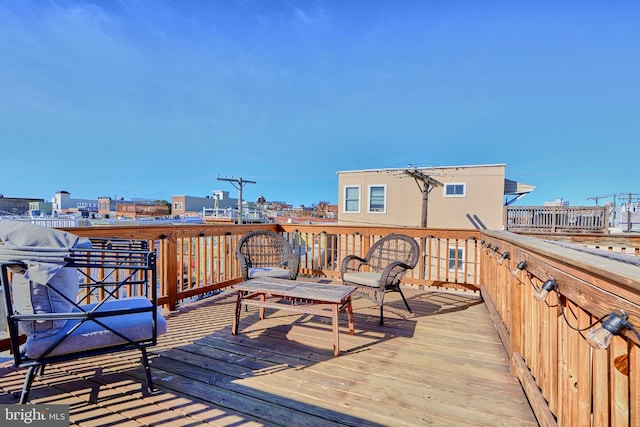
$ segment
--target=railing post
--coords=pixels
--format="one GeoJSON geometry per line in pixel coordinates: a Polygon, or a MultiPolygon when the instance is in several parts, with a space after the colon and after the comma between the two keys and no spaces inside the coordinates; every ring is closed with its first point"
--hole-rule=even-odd
{"type": "Polygon", "coordinates": [[[166,287],[163,293],[168,296],[169,302],[169,310],[174,311],[177,306],[177,293],[178,283],[177,260],[177,243],[175,237],[166,237],[161,241],[162,247],[162,253],[163,279],[163,283],[166,287]]]}

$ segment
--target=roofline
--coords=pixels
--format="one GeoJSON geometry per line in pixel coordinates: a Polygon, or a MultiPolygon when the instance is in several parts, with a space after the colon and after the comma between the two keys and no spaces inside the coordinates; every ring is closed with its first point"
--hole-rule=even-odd
{"type": "Polygon", "coordinates": [[[492,164],[470,165],[439,166],[410,166],[399,168],[387,168],[367,169],[355,170],[337,171],[336,174],[345,173],[375,172],[378,171],[400,171],[408,169],[427,170],[443,169],[464,168],[469,168],[492,167],[502,166],[506,167],[506,164],[503,163],[499,164],[492,164]]]}

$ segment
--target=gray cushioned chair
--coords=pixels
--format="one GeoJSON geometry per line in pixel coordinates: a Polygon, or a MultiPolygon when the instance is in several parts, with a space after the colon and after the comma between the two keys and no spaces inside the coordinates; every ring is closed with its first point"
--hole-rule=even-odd
{"type": "Polygon", "coordinates": [[[4,292],[4,306],[14,363],[19,368],[28,368],[19,402],[27,403],[33,380],[36,374],[43,375],[45,365],[90,356],[128,350],[140,350],[142,355],[141,362],[146,372],[148,392],[152,392],[153,386],[146,348],[155,345],[158,335],[166,332],[167,324],[158,309],[157,303],[155,251],[148,251],[147,241],[103,239],[81,239],[71,233],[27,223],[0,220],[0,283],[4,292]]]}
{"type": "Polygon", "coordinates": [[[344,284],[358,287],[354,295],[362,296],[378,304],[380,308],[380,316],[379,320],[380,326],[384,324],[383,310],[384,296],[386,292],[399,292],[409,313],[411,310],[400,287],[401,281],[406,272],[416,266],[419,258],[419,245],[413,237],[401,234],[390,234],[381,238],[371,246],[364,258],[354,255],[349,255],[344,258],[341,265],[341,277],[344,284]]]}

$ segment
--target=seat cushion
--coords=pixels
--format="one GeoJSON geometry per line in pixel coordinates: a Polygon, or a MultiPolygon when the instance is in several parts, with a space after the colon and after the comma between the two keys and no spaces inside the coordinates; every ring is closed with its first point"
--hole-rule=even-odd
{"type": "MultiPolygon", "coordinates": [[[[77,269],[72,267],[61,268],[45,285],[29,280],[24,273],[17,272],[13,277],[13,284],[14,308],[17,313],[24,314],[41,314],[65,312],[71,311],[73,304],[68,301],[76,302],[79,286],[79,281],[77,269]]],[[[67,322],[64,318],[59,320],[33,321],[23,321],[19,323],[21,331],[30,338],[44,338],[54,335],[64,327],[67,322]]]]}
{"type": "MultiPolygon", "coordinates": [[[[68,336],[54,349],[47,356],[70,354],[124,344],[125,340],[93,321],[86,321],[68,336]]],[[[99,321],[112,328],[133,341],[147,340],[152,338],[152,310],[146,312],[136,313],[131,313],[100,318],[99,321]]],[[[47,337],[39,338],[28,338],[23,348],[28,357],[34,359],[39,357],[53,344],[80,322],[79,320],[68,320],[65,326],[55,334],[47,337]]],[[[145,297],[131,297],[105,302],[96,312],[137,308],[151,308],[153,304],[145,297]]],[[[164,334],[167,329],[166,321],[159,312],[157,318],[157,335],[164,334]]],[[[95,303],[81,306],[88,311],[95,307],[95,303]]]]}
{"type": "Polygon", "coordinates": [[[379,287],[380,285],[381,274],[374,272],[351,272],[343,274],[343,281],[352,284],[363,286],[375,287],[379,287]]]}
{"type": "Polygon", "coordinates": [[[260,267],[254,268],[249,269],[249,278],[267,277],[282,278],[290,278],[291,272],[290,270],[277,267],[260,267]]]}

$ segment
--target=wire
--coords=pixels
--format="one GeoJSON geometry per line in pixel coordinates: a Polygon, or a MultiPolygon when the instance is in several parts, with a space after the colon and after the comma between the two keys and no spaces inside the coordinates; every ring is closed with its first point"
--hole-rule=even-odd
{"type": "MultiPolygon", "coordinates": [[[[582,334],[579,334],[584,337],[583,332],[593,327],[597,324],[601,322],[611,314],[609,313],[597,319],[588,326],[581,328],[572,325],[566,314],[564,305],[561,302],[562,295],[556,285],[553,290],[556,294],[558,300],[558,304],[550,305],[546,298],[544,300],[545,304],[550,308],[559,307],[564,321],[569,328],[582,334]]],[[[541,288],[536,286],[532,279],[536,277],[525,267],[520,271],[524,271],[531,287],[538,292],[541,288]]],[[[640,334],[631,323],[626,320],[621,324],[625,327],[633,332],[640,343],[640,334]]],[[[514,275],[509,265],[511,263],[507,262],[501,265],[509,270],[511,276],[515,278],[520,285],[527,285],[527,283],[520,279],[519,275],[514,275]]],[[[491,247],[491,245],[487,243],[487,248],[491,247]]],[[[495,246],[496,250],[494,252],[500,254],[495,246]]]]}
{"type": "Polygon", "coordinates": [[[623,327],[624,326],[632,331],[636,336],[639,342],[640,340],[640,334],[631,323],[625,320],[623,323],[623,327]]]}

